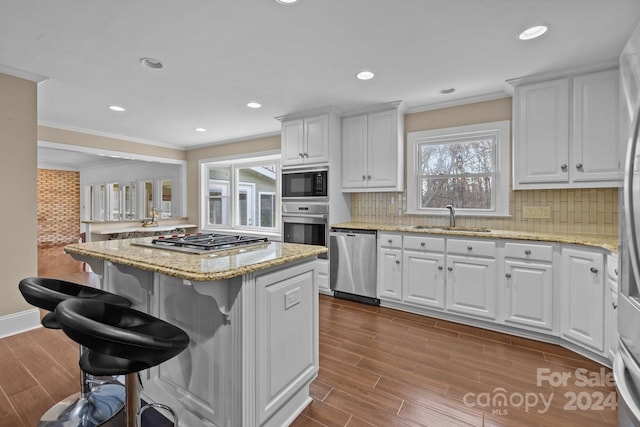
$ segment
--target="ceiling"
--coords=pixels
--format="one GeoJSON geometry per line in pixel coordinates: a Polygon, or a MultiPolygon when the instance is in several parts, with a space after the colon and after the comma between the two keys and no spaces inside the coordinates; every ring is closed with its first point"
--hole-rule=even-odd
{"type": "Polygon", "coordinates": [[[640,21],[640,2],[636,0],[304,0],[289,6],[270,0],[119,0],[101,1],[65,0],[0,0],[0,72],[21,70],[49,78],[38,87],[38,124],[126,138],[152,144],[187,149],[278,132],[280,124],[274,117],[332,105],[344,112],[373,104],[402,100],[409,109],[506,93],[506,79],[604,61],[615,61],[635,25],[640,21]],[[524,28],[537,23],[548,23],[550,30],[540,38],[525,43],[516,37],[524,28]],[[141,57],[158,58],[166,66],[161,70],[148,69],[138,63],[141,57]],[[359,82],[354,75],[365,68],[375,73],[375,79],[359,82]],[[114,104],[127,108],[125,112],[111,112],[106,106],[114,104]],[[246,103],[258,100],[264,107],[250,110],[246,103]],[[447,95],[439,91],[455,87],[456,91],[447,95]],[[195,132],[196,127],[206,128],[207,132],[195,132]]]}

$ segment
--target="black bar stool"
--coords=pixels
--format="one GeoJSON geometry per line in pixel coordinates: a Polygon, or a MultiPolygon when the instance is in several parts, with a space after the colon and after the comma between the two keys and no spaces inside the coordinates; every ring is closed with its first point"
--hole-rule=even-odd
{"type": "MultiPolygon", "coordinates": [[[[98,381],[91,379],[86,371],[81,371],[81,388],[80,392],[68,397],[55,405],[46,412],[38,423],[38,427],[91,427],[98,426],[114,416],[124,407],[125,390],[122,384],[111,381],[98,381]],[[92,387],[89,384],[99,384],[92,387]]],[[[41,323],[45,328],[54,329],[61,329],[61,325],[55,315],[54,311],[59,303],[71,298],[89,299],[111,303],[130,308],[131,302],[126,298],[94,288],[76,283],[52,278],[38,277],[23,278],[19,283],[19,289],[26,301],[39,308],[50,311],[42,319],[41,323]]],[[[84,351],[80,346],[80,358],[84,351]]]]}
{"type": "MultiPolygon", "coordinates": [[[[70,299],[59,304],[55,312],[64,332],[73,340],[87,348],[80,360],[81,369],[93,375],[126,375],[125,386],[127,392],[125,407],[126,427],[137,427],[136,419],[146,408],[140,408],[138,384],[138,375],[139,371],[153,367],[181,353],[189,345],[189,337],[183,330],[169,323],[140,311],[99,301],[82,299],[70,299]]],[[[174,426],[178,424],[176,414],[164,405],[152,404],[148,406],[167,408],[174,417],[174,426]]]]}

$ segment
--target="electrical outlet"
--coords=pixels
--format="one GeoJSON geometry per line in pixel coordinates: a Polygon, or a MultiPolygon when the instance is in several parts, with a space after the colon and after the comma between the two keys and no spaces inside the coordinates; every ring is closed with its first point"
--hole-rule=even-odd
{"type": "Polygon", "coordinates": [[[287,310],[296,305],[300,303],[300,287],[293,289],[285,293],[285,310],[287,310]]]}
{"type": "Polygon", "coordinates": [[[550,206],[523,206],[523,210],[522,215],[523,219],[551,219],[551,210],[550,206]]]}

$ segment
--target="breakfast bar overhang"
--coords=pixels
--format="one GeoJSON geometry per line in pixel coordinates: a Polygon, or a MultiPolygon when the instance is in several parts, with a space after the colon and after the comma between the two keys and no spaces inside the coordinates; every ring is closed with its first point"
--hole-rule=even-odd
{"type": "Polygon", "coordinates": [[[326,252],[326,247],[270,242],[249,248],[198,254],[181,253],[132,244],[150,240],[144,238],[73,244],[64,248],[75,259],[88,263],[100,279],[102,289],[130,298],[135,308],[174,324],[187,332],[191,341],[188,348],[175,358],[142,373],[142,396],[148,401],[163,403],[173,408],[179,416],[181,426],[190,427],[208,426],[225,427],[285,426],[290,424],[310,402],[309,385],[318,373],[318,328],[317,255],[326,252]]]}

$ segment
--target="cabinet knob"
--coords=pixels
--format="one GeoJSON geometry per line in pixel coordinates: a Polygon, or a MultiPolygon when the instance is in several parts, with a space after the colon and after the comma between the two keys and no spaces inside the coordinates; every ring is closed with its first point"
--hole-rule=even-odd
{"type": "Polygon", "coordinates": [[[421,247],[425,247],[426,245],[426,243],[424,242],[422,242],[420,243],[421,247]]]}
{"type": "Polygon", "coordinates": [[[468,247],[467,245],[467,250],[471,251],[472,250],[472,246],[470,244],[468,247]]]}
{"type": "Polygon", "coordinates": [[[576,163],[576,167],[577,169],[581,169],[583,168],[583,164],[582,163],[578,163],[577,165],[576,163]]]}
{"type": "Polygon", "coordinates": [[[614,273],[617,277],[619,273],[618,274],[618,270],[617,267],[614,271],[614,273]]]}
{"type": "Polygon", "coordinates": [[[303,152],[302,154],[300,151],[299,156],[299,157],[304,158],[303,152]]]}
{"type": "Polygon", "coordinates": [[[443,270],[443,266],[442,265],[438,265],[437,268],[439,270],[443,270]]]}
{"type": "Polygon", "coordinates": [[[371,180],[372,176],[371,178],[371,175],[367,175],[367,180],[371,180]]]}
{"type": "Polygon", "coordinates": [[[598,269],[595,267],[591,267],[590,270],[593,273],[598,273],[598,269]]]}
{"type": "Polygon", "coordinates": [[[448,267],[447,268],[448,271],[452,271],[454,269],[450,266],[448,267]]]}
{"type": "Polygon", "coordinates": [[[529,249],[525,250],[525,254],[527,255],[530,255],[531,254],[531,250],[527,250],[529,249]]]}
{"type": "Polygon", "coordinates": [[[511,273],[506,273],[505,276],[507,278],[511,278],[512,277],[511,273]]]}
{"type": "Polygon", "coordinates": [[[363,181],[366,180],[366,176],[364,175],[362,175],[362,179],[363,181]]]}
{"type": "Polygon", "coordinates": [[[303,156],[308,158],[309,157],[308,153],[305,152],[304,154],[305,155],[303,156]]]}
{"type": "Polygon", "coordinates": [[[560,166],[562,171],[567,171],[568,167],[568,165],[567,164],[563,164],[560,166]]]}
{"type": "Polygon", "coordinates": [[[392,239],[388,239],[388,243],[390,244],[394,242],[393,241],[392,239]]]}
{"type": "Polygon", "coordinates": [[[614,302],[612,302],[612,307],[614,310],[617,309],[618,305],[614,302]]]}
{"type": "Polygon", "coordinates": [[[399,265],[400,264],[400,260],[395,260],[395,263],[399,265]]]}

